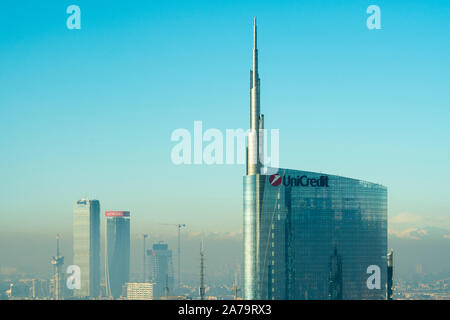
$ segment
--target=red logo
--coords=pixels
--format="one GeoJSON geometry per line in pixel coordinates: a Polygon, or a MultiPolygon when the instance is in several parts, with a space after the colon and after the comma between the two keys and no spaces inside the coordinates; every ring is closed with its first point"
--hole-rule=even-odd
{"type": "Polygon", "coordinates": [[[272,186],[279,186],[281,184],[282,180],[281,176],[278,174],[274,174],[270,176],[269,181],[272,186]]]}

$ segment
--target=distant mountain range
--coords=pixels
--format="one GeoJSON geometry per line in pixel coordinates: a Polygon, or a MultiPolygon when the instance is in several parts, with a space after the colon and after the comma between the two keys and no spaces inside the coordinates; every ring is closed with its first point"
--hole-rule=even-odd
{"type": "Polygon", "coordinates": [[[389,231],[389,247],[394,250],[394,263],[395,273],[400,277],[410,279],[421,277],[427,275],[433,274],[441,276],[446,275],[450,276],[450,230],[437,227],[425,227],[421,228],[412,228],[402,231],[389,231]]]}
{"type": "Polygon", "coordinates": [[[423,228],[412,228],[404,230],[399,232],[391,231],[389,233],[390,238],[395,239],[424,240],[426,241],[431,240],[441,240],[446,239],[450,240],[450,230],[442,228],[434,227],[425,227],[423,228]]]}
{"type": "MultiPolygon", "coordinates": [[[[390,230],[388,240],[388,247],[394,250],[394,274],[397,279],[418,279],[425,276],[450,277],[450,230],[436,227],[425,227],[421,228],[412,228],[401,231],[390,230]]],[[[209,280],[227,278],[230,283],[234,280],[233,274],[242,262],[242,231],[234,232],[210,233],[205,234],[192,232],[183,235],[183,268],[186,275],[185,280],[190,274],[195,281],[198,277],[199,255],[200,242],[202,238],[205,244],[207,268],[209,280]]],[[[37,235],[18,236],[12,233],[0,233],[0,274],[12,274],[15,270],[27,272],[38,272],[49,276],[52,271],[50,260],[55,251],[55,241],[53,235],[37,235]]],[[[142,270],[142,239],[137,235],[133,235],[131,253],[131,274],[140,274],[142,270]]],[[[147,249],[153,243],[163,239],[168,242],[175,260],[177,251],[177,239],[175,235],[161,236],[154,236],[148,241],[147,249]]],[[[65,259],[66,266],[72,263],[72,242],[71,235],[67,234],[61,244],[61,249],[65,259]]]]}

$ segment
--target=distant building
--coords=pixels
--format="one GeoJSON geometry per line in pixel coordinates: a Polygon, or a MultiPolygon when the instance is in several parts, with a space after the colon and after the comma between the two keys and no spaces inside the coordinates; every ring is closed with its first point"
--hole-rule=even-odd
{"type": "Polygon", "coordinates": [[[416,264],[416,273],[418,274],[422,274],[423,272],[423,268],[422,264],[416,264]]]}
{"type": "Polygon", "coordinates": [[[123,285],[129,281],[130,255],[130,211],[106,211],[106,242],[105,246],[106,256],[106,264],[105,268],[106,288],[107,296],[111,296],[117,299],[121,296],[123,285]]]}
{"type": "Polygon", "coordinates": [[[393,251],[392,249],[388,252],[387,257],[387,300],[393,300],[393,251]]]}
{"type": "Polygon", "coordinates": [[[153,298],[153,291],[154,285],[153,283],[145,282],[131,282],[125,284],[126,290],[126,298],[129,300],[152,300],[153,298]]]}
{"type": "MultiPolygon", "coordinates": [[[[44,279],[46,280],[38,279],[32,279],[31,282],[31,298],[36,299],[48,298],[50,294],[50,290],[51,286],[52,286],[51,281],[44,279]]],[[[67,297],[67,291],[64,291],[64,293],[67,297]]]]}
{"type": "Polygon", "coordinates": [[[154,297],[161,297],[168,296],[172,294],[173,286],[173,270],[172,251],[168,249],[168,244],[162,243],[158,243],[153,245],[153,249],[146,252],[150,258],[151,274],[152,281],[154,284],[154,297]]]}
{"type": "Polygon", "coordinates": [[[74,208],[73,237],[73,263],[81,268],[81,289],[74,289],[74,295],[78,297],[85,297],[98,298],[100,291],[100,204],[98,200],[91,200],[84,199],[75,201],[74,208]]]}

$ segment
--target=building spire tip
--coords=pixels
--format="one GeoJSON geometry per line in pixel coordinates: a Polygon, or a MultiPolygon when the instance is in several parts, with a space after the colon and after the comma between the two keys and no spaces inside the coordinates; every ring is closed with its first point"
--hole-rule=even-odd
{"type": "Polygon", "coordinates": [[[256,19],[256,15],[254,18],[254,28],[253,32],[254,42],[254,47],[256,50],[257,46],[257,30],[256,19]]]}

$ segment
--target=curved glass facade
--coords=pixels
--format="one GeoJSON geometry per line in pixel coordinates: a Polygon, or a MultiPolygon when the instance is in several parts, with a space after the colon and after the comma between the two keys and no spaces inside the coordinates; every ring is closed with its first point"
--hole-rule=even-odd
{"type": "Polygon", "coordinates": [[[318,173],[285,169],[280,169],[277,175],[249,175],[244,177],[244,295],[247,299],[386,299],[387,212],[387,190],[384,186],[354,179],[318,173]],[[380,280],[376,288],[370,289],[366,282],[371,275],[367,269],[374,265],[380,268],[380,280]]]}
{"type": "Polygon", "coordinates": [[[130,255],[130,213],[127,211],[110,211],[105,213],[106,219],[106,285],[108,295],[118,299],[122,293],[122,288],[125,283],[129,281],[130,255]]]}

